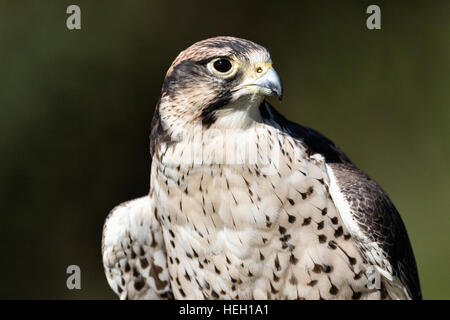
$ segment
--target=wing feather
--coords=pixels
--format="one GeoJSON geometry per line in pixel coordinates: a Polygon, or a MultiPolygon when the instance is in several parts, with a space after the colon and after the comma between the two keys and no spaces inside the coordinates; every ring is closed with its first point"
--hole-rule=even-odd
{"type": "Polygon", "coordinates": [[[394,299],[421,299],[420,287],[415,260],[406,229],[397,210],[390,199],[377,183],[350,163],[330,163],[327,167],[330,178],[330,193],[338,209],[342,219],[355,240],[363,256],[370,265],[375,266],[377,270],[382,276],[382,280],[386,286],[388,294],[394,299]]]}
{"type": "Polygon", "coordinates": [[[266,124],[273,124],[300,141],[310,155],[321,154],[325,159],[331,180],[330,192],[333,200],[347,228],[356,242],[362,255],[367,261],[375,266],[382,276],[389,295],[394,299],[403,298],[422,299],[416,263],[406,229],[397,210],[390,199],[378,184],[355,166],[345,154],[331,141],[315,130],[294,123],[286,119],[267,102],[263,102],[259,109],[266,124]]]}
{"type": "Polygon", "coordinates": [[[126,202],[114,208],[106,219],[103,230],[102,249],[103,262],[106,276],[110,286],[121,299],[163,299],[172,297],[167,266],[165,247],[161,228],[153,202],[148,195],[134,200],[126,202]]]}

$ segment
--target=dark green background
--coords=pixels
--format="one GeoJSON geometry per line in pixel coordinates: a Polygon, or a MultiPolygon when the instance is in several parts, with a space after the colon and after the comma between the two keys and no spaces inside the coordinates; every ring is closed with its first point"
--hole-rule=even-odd
{"type": "Polygon", "coordinates": [[[217,35],[232,35],[250,39],[268,48],[284,84],[285,98],[282,103],[273,101],[277,108],[291,119],[317,129],[334,140],[357,164],[379,182],[392,198],[404,219],[414,248],[425,298],[450,298],[450,186],[450,90],[450,1],[370,1],[246,2],[102,1],[2,1],[0,5],[0,201],[0,298],[114,298],[103,273],[100,250],[102,223],[109,210],[118,203],[145,194],[149,187],[149,137],[151,116],[166,70],[178,52],[198,40],[217,35]],[[368,4],[379,4],[382,11],[382,31],[369,31],[365,25],[368,4]],[[66,9],[69,4],[78,4],[82,11],[82,31],[69,31],[66,27],[66,9]],[[82,271],[82,290],[69,291],[65,286],[67,265],[78,264],[82,271]]]}

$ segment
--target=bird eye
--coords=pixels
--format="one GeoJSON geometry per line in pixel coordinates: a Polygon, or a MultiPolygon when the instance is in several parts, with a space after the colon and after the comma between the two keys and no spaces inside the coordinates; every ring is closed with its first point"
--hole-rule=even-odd
{"type": "Polygon", "coordinates": [[[227,59],[218,59],[213,63],[214,69],[218,71],[218,72],[225,73],[229,71],[232,67],[232,66],[231,62],[227,59]]]}
{"type": "Polygon", "coordinates": [[[234,58],[222,57],[220,57],[210,61],[207,66],[208,70],[214,75],[219,78],[228,79],[234,76],[236,73],[238,69],[239,65],[234,58]]]}

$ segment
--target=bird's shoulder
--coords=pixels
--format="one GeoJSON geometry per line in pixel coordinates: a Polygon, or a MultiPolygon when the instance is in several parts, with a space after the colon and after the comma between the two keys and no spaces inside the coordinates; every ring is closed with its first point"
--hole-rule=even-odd
{"type": "Polygon", "coordinates": [[[347,156],[329,139],[320,133],[308,127],[297,124],[287,119],[266,101],[264,101],[259,108],[262,117],[265,123],[270,125],[275,124],[285,133],[300,141],[303,145],[308,155],[317,154],[321,154],[325,159],[327,163],[332,162],[350,162],[347,156]]]}

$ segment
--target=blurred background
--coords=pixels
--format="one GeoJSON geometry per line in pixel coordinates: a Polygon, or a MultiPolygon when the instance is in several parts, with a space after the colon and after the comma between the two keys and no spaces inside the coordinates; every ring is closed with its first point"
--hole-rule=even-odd
{"type": "Polygon", "coordinates": [[[407,227],[417,260],[424,299],[450,299],[450,167],[450,1],[297,1],[293,2],[233,1],[220,2],[204,1],[10,1],[0,0],[0,252],[0,298],[110,299],[115,297],[104,276],[100,253],[102,225],[109,210],[120,202],[146,194],[149,187],[149,144],[150,122],[166,70],[179,52],[194,42],[216,35],[231,35],[249,39],[269,48],[276,68],[284,83],[285,99],[271,102],[290,119],[315,128],[334,140],[356,164],[380,183],[397,206],[407,227]],[[366,8],[370,3],[381,6],[382,30],[372,31],[366,28],[366,8]],[[81,7],[81,31],[69,31],[66,27],[66,7],[75,3],[81,7]],[[67,290],[66,285],[66,267],[73,264],[81,266],[81,290],[67,290]]]}

